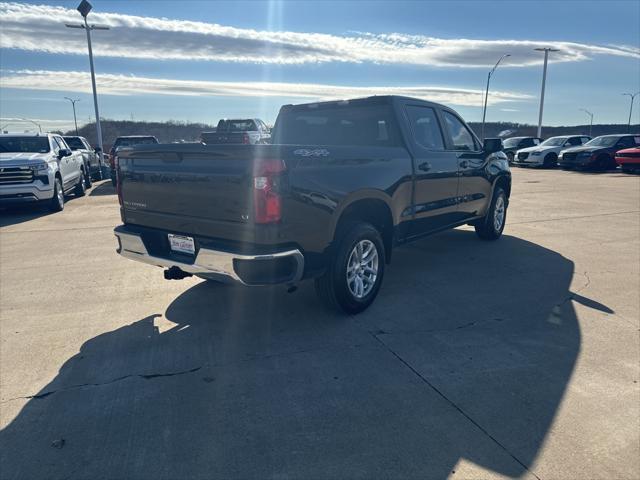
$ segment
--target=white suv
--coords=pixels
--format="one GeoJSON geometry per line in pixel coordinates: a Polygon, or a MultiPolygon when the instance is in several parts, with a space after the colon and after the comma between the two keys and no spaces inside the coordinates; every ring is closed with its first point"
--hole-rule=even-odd
{"type": "Polygon", "coordinates": [[[558,163],[558,158],[560,151],[573,147],[580,146],[589,141],[591,137],[583,135],[574,135],[570,136],[558,136],[549,138],[537,146],[521,149],[517,151],[514,157],[513,164],[521,166],[533,166],[549,168],[556,167],[558,163]]]}
{"type": "Polygon", "coordinates": [[[84,196],[86,189],[88,172],[85,172],[83,154],[72,152],[61,136],[55,134],[9,133],[0,135],[0,206],[41,202],[47,204],[52,211],[61,211],[64,207],[64,195],[72,190],[78,196],[84,196]]]}

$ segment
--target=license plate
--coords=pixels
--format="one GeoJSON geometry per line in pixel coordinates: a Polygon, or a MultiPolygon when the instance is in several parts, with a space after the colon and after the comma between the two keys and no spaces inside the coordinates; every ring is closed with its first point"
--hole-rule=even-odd
{"type": "Polygon", "coordinates": [[[171,234],[168,234],[169,241],[171,250],[175,252],[184,253],[193,255],[195,252],[195,248],[194,239],[191,237],[171,234]]]}

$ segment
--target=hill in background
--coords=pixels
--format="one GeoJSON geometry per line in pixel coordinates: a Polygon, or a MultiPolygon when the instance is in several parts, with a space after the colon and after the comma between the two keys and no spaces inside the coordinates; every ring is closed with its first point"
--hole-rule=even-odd
{"type": "MultiPolygon", "coordinates": [[[[215,130],[215,126],[199,123],[191,123],[174,121],[156,122],[113,120],[106,119],[101,121],[105,150],[109,149],[116,137],[126,135],[153,135],[162,143],[167,143],[184,141],[189,142],[199,141],[201,132],[215,130]]],[[[499,133],[509,130],[514,131],[508,136],[536,136],[537,127],[533,125],[504,122],[490,122],[485,124],[485,132],[487,137],[497,137],[499,133]]],[[[589,134],[589,125],[543,127],[543,138],[559,135],[589,134]]],[[[627,124],[597,124],[592,127],[592,137],[601,135],[627,132],[627,124]]],[[[97,145],[95,123],[83,125],[79,130],[79,134],[85,137],[93,145],[97,145]]],[[[480,136],[481,126],[480,122],[469,122],[470,127],[480,136]]],[[[640,133],[640,125],[632,125],[631,133],[640,133]]],[[[71,130],[65,133],[71,135],[75,135],[75,130],[71,130]]]]}

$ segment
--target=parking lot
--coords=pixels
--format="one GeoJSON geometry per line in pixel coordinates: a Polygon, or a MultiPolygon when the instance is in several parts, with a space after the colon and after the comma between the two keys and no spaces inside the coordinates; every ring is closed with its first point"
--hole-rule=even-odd
{"type": "Polygon", "coordinates": [[[196,279],[164,281],[161,269],[119,258],[112,230],[119,222],[118,201],[109,182],[98,183],[84,198],[70,199],[62,213],[27,210],[0,214],[1,450],[2,478],[448,478],[636,478],[640,469],[640,344],[640,177],[616,172],[598,173],[516,169],[505,237],[496,242],[480,242],[470,227],[443,233],[397,250],[376,303],[356,318],[327,314],[307,281],[294,294],[281,289],[250,289],[212,284],[196,279]]]}

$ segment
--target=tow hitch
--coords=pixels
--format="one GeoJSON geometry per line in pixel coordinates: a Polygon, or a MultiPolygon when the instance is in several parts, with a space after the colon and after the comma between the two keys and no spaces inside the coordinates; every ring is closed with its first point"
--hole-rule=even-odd
{"type": "Polygon", "coordinates": [[[180,280],[192,276],[192,274],[185,272],[178,267],[173,266],[168,269],[164,270],[164,278],[168,280],[180,280]]]}

